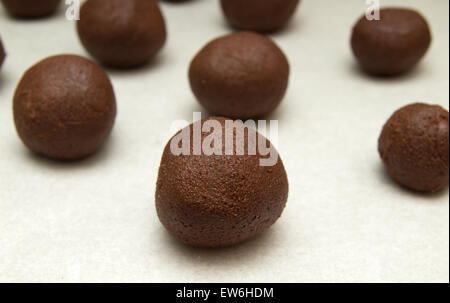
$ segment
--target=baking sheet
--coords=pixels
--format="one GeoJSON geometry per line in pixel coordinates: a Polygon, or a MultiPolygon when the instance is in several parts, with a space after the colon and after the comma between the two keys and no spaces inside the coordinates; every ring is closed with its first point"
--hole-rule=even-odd
{"type": "Polygon", "coordinates": [[[279,151],[288,173],[290,188],[288,203],[281,219],[267,232],[255,239],[234,247],[216,250],[195,249],[179,244],[167,234],[158,220],[154,206],[155,185],[160,158],[165,144],[173,133],[170,128],[172,121],[179,119],[191,121],[193,112],[202,110],[193,97],[187,79],[187,68],[192,57],[207,41],[230,31],[215,0],[196,0],[182,4],[161,3],[170,35],[166,46],[150,65],[131,71],[109,71],[118,101],[118,115],[111,139],[99,153],[81,162],[63,163],[37,157],[26,150],[16,135],[12,117],[12,94],[23,72],[34,63],[50,55],[64,53],[87,55],[78,40],[74,23],[64,18],[64,5],[52,18],[29,21],[11,19],[0,7],[0,34],[8,54],[0,75],[0,235],[0,281],[5,282],[427,282],[449,282],[449,190],[433,195],[416,194],[399,187],[386,175],[377,153],[377,139],[384,123],[394,110],[411,102],[423,101],[448,107],[449,91],[449,2],[445,0],[382,0],[380,4],[416,7],[427,17],[433,32],[433,45],[423,61],[411,74],[391,79],[372,78],[361,73],[355,64],[349,46],[351,27],[366,8],[364,0],[304,0],[289,27],[272,37],[286,53],[291,63],[290,87],[283,103],[270,118],[279,120],[279,151]]]}

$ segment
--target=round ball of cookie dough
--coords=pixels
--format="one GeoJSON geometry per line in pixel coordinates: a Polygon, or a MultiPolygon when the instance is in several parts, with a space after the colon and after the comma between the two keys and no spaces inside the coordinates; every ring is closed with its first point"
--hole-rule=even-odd
{"type": "Polygon", "coordinates": [[[233,118],[245,119],[265,116],[272,112],[281,102],[285,94],[288,85],[289,71],[289,63],[282,50],[271,40],[259,34],[248,32],[237,32],[218,38],[207,44],[193,59],[190,66],[189,77],[192,90],[200,103],[210,112],[222,116],[233,118]]]}
{"type": "Polygon", "coordinates": [[[14,118],[17,131],[24,144],[32,151],[55,159],[68,160],[80,159],[93,153],[105,142],[112,129],[116,114],[116,108],[115,97],[111,83],[105,72],[93,62],[75,55],[61,55],[48,58],[38,63],[25,72],[15,92],[13,103],[14,118]]]}
{"type": "MultiPolygon", "coordinates": [[[[194,142],[197,131],[192,124],[180,132],[171,139],[164,150],[159,171],[156,192],[156,208],[160,221],[175,238],[186,244],[201,247],[222,247],[236,244],[258,235],[272,225],[280,216],[285,206],[288,195],[288,181],[284,167],[279,157],[262,156],[253,138],[260,138],[268,147],[269,141],[251,128],[243,135],[244,151],[240,156],[231,151],[225,155],[225,150],[232,146],[236,152],[236,142],[226,145],[225,134],[229,131],[233,133],[233,127],[231,119],[212,117],[196,123],[206,132],[198,133],[201,140],[194,142]],[[204,148],[194,156],[194,147],[202,144],[216,148],[214,154],[204,148]],[[191,137],[190,142],[185,142],[186,149],[178,140],[191,137]],[[273,160],[263,164],[273,166],[261,166],[260,160],[269,158],[273,160]],[[249,152],[248,146],[253,146],[257,152],[249,152]],[[179,149],[186,151],[180,154],[179,149]],[[215,143],[222,142],[221,146],[215,143]]],[[[234,135],[244,132],[244,123],[237,123],[234,135]]],[[[277,153],[272,146],[271,152],[277,153]]]]}
{"type": "Polygon", "coordinates": [[[278,30],[286,25],[294,13],[299,3],[299,0],[244,0],[221,0],[222,9],[229,23],[234,27],[240,29],[261,32],[270,32],[278,30]]]}
{"type": "Polygon", "coordinates": [[[77,23],[78,34],[82,43],[88,52],[99,61],[105,65],[116,68],[130,68],[142,65],[146,63],[162,48],[165,43],[166,37],[166,29],[164,19],[159,7],[158,1],[154,0],[87,0],[82,6],[80,13],[80,19],[77,23]]]}
{"type": "Polygon", "coordinates": [[[431,42],[431,35],[429,27],[426,20],[417,12],[409,9],[395,8],[388,8],[380,10],[380,20],[367,20],[366,15],[361,18],[354,27],[351,42],[352,49],[355,56],[362,68],[368,73],[381,76],[390,76],[400,74],[406,72],[412,68],[420,61],[427,51],[431,42]]]}
{"type": "Polygon", "coordinates": [[[60,3],[60,0],[1,0],[4,6],[8,12],[12,15],[16,17],[25,18],[34,18],[46,16],[54,13],[56,9],[60,3]]]}
{"type": "Polygon", "coordinates": [[[420,103],[416,103],[404,107],[395,112],[385,125],[379,139],[379,152],[389,174],[397,181],[401,184],[413,190],[428,192],[435,192],[448,186],[449,180],[449,112],[439,106],[420,103]]]}

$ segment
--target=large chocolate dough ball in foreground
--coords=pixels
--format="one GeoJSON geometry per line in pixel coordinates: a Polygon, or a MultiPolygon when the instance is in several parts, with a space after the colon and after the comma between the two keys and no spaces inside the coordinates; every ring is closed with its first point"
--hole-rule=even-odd
{"type": "MultiPolygon", "coordinates": [[[[182,242],[193,246],[206,247],[224,247],[242,242],[259,234],[271,226],[280,216],[285,206],[288,195],[288,182],[285,170],[280,158],[273,158],[273,166],[261,166],[260,158],[270,158],[257,153],[248,152],[247,147],[242,155],[224,155],[225,144],[217,150],[223,153],[209,155],[204,149],[197,155],[193,154],[193,139],[194,127],[192,123],[185,131],[191,139],[187,146],[187,152],[176,156],[171,149],[171,143],[181,132],[172,138],[165,148],[160,165],[156,191],[156,208],[160,220],[170,234],[182,242]]],[[[227,119],[212,117],[197,123],[205,128],[205,123],[217,123],[220,129],[214,137],[219,141],[224,140],[226,132],[225,128],[227,119]]],[[[257,133],[253,129],[244,135],[245,146],[256,146],[246,143],[255,141],[248,138],[257,137],[257,133]]],[[[209,146],[208,138],[211,133],[202,133],[200,142],[205,142],[209,146]]],[[[258,138],[268,146],[268,140],[258,134],[258,138]]],[[[237,129],[243,132],[245,124],[239,123],[237,129]]],[[[179,146],[177,139],[172,145],[179,146]]],[[[232,126],[228,126],[227,130],[233,131],[232,126]]],[[[230,145],[236,147],[236,142],[230,145]]],[[[276,152],[273,146],[272,151],[276,152]]]]}
{"type": "Polygon", "coordinates": [[[435,192],[448,186],[449,180],[449,112],[439,106],[420,103],[415,103],[404,107],[395,112],[385,125],[379,139],[379,152],[389,174],[397,181],[404,186],[416,191],[435,192]]]}
{"type": "Polygon", "coordinates": [[[270,32],[278,30],[286,25],[294,13],[299,3],[299,0],[221,0],[222,9],[229,23],[234,27],[239,29],[260,32],[270,32]]]}
{"type": "Polygon", "coordinates": [[[237,32],[216,39],[207,44],[193,59],[190,66],[189,77],[192,90],[200,103],[210,112],[214,114],[231,118],[242,119],[264,117],[273,111],[281,102],[287,89],[289,76],[289,63],[282,50],[271,40],[261,35],[249,32],[237,32]]]}
{"type": "Polygon", "coordinates": [[[116,114],[116,108],[115,97],[111,83],[105,72],[93,62],[78,56],[70,55],[61,55],[48,58],[38,63],[25,72],[16,90],[13,102],[14,118],[17,131],[24,144],[31,150],[37,153],[51,158],[63,160],[75,160],[88,156],[101,147],[109,135],[113,126],[116,114]]]}
{"type": "Polygon", "coordinates": [[[59,4],[60,4],[61,0],[1,0],[4,6],[8,12],[12,15],[16,17],[25,18],[32,18],[43,17],[54,13],[59,4]]]}
{"type": "Polygon", "coordinates": [[[166,40],[166,31],[165,22],[157,0],[87,0],[82,6],[80,13],[80,19],[77,23],[77,28],[79,37],[82,43],[88,52],[99,61],[105,65],[116,68],[130,68],[139,66],[144,64],[151,60],[154,56],[163,46],[166,40]]]}
{"type": "Polygon", "coordinates": [[[429,48],[431,41],[431,35],[429,27],[426,20],[417,12],[409,9],[393,8],[388,8],[380,10],[380,20],[367,20],[366,15],[361,18],[354,27],[351,40],[351,45],[355,56],[363,70],[371,74],[382,76],[392,76],[406,72],[413,68],[422,58],[429,48]]]}

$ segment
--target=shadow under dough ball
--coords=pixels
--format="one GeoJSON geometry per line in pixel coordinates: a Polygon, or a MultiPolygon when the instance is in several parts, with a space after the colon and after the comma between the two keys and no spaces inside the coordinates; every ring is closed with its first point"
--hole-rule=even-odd
{"type": "Polygon", "coordinates": [[[214,40],[206,45],[193,59],[190,66],[189,77],[192,90],[199,102],[210,112],[222,116],[240,119],[263,117],[272,112],[281,102],[285,94],[288,85],[289,71],[289,64],[287,58],[277,45],[269,39],[259,34],[248,32],[239,32],[227,35],[214,40]]]}
{"type": "Polygon", "coordinates": [[[427,192],[435,192],[448,186],[449,180],[449,112],[439,106],[420,103],[416,103],[404,107],[395,112],[385,125],[379,139],[379,152],[389,174],[399,183],[413,190],[427,192]]]}
{"type": "MultiPolygon", "coordinates": [[[[232,125],[227,127],[226,122],[234,122],[225,118],[212,117],[195,123],[208,131],[198,135],[202,143],[193,143],[193,139],[186,143],[187,152],[177,156],[178,152],[173,153],[173,146],[180,146],[179,139],[184,136],[193,138],[196,126],[192,124],[173,137],[164,150],[159,170],[156,192],[156,208],[160,221],[175,238],[186,244],[201,247],[222,247],[236,244],[258,235],[272,225],[281,215],[288,197],[288,180],[281,159],[272,157],[274,166],[260,166],[260,159],[269,156],[261,156],[259,152],[253,153],[246,148],[243,155],[225,155],[225,144],[217,147],[216,142],[223,142],[227,129],[233,133],[232,125]],[[214,145],[219,152],[211,155],[203,149],[198,155],[193,155],[193,147],[206,143],[209,147],[211,135],[215,140],[214,145]],[[206,124],[212,122],[215,126],[206,124]]],[[[268,140],[251,128],[243,137],[246,146],[256,146],[247,142],[254,142],[251,138],[259,138],[268,146],[268,140]]],[[[238,123],[235,130],[244,131],[244,123],[238,123]]],[[[236,142],[230,145],[236,150],[236,142]]],[[[271,152],[276,152],[272,146],[271,152]]]]}
{"type": "Polygon", "coordinates": [[[142,65],[148,62],[163,46],[166,40],[166,31],[165,22],[157,0],[88,0],[82,6],[80,13],[80,19],[77,23],[77,28],[79,37],[82,43],[88,52],[99,61],[105,65],[116,68],[130,68],[142,65]]]}
{"type": "Polygon", "coordinates": [[[60,4],[61,0],[1,0],[4,6],[8,12],[12,15],[16,17],[25,18],[34,18],[46,16],[54,13],[59,4],[60,4]]]}
{"type": "Polygon", "coordinates": [[[299,3],[299,0],[234,0],[221,0],[222,9],[229,23],[234,27],[240,29],[261,32],[270,32],[278,30],[286,25],[294,13],[299,3]]]}
{"type": "Polygon", "coordinates": [[[431,42],[431,33],[427,22],[418,12],[409,9],[395,8],[388,8],[380,10],[380,20],[367,20],[365,16],[360,19],[354,27],[351,40],[351,45],[355,56],[363,69],[368,73],[381,76],[390,76],[400,74],[406,72],[412,68],[420,61],[427,51],[431,42]]]}
{"type": "Polygon", "coordinates": [[[1,38],[0,41],[0,68],[1,68],[5,59],[6,55],[3,45],[1,38]]]}
{"type": "Polygon", "coordinates": [[[61,55],[48,58],[38,63],[25,72],[16,90],[13,102],[14,118],[17,131],[24,144],[32,151],[55,159],[66,160],[75,160],[88,156],[97,150],[106,140],[112,129],[116,114],[116,103],[112,85],[106,73],[94,63],[81,57],[72,55],[61,55]]]}

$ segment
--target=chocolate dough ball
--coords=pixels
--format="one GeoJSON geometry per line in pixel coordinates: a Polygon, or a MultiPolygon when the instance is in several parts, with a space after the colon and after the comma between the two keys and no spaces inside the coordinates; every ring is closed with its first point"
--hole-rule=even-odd
{"type": "Polygon", "coordinates": [[[189,76],[191,87],[198,100],[208,111],[225,117],[245,119],[266,116],[276,108],[284,97],[288,85],[289,71],[289,64],[287,58],[274,42],[259,34],[248,32],[239,32],[230,34],[214,40],[206,45],[195,57],[190,65],[189,76]]]}
{"type": "Polygon", "coordinates": [[[12,15],[16,17],[27,18],[33,18],[46,16],[54,13],[56,9],[60,3],[60,0],[1,0],[4,6],[8,12],[12,15]]]}
{"type": "MultiPolygon", "coordinates": [[[[240,156],[236,152],[225,154],[225,135],[227,131],[225,127],[233,133],[232,127],[225,124],[226,118],[213,117],[197,122],[203,129],[207,121],[216,123],[221,127],[213,137],[224,144],[216,149],[222,153],[210,155],[204,150],[194,156],[193,146],[200,146],[194,143],[194,127],[191,123],[185,130],[192,140],[186,144],[188,153],[184,153],[177,156],[172,152],[171,145],[180,147],[179,141],[175,140],[182,132],[173,137],[164,150],[159,171],[156,192],[156,208],[160,221],[175,238],[186,244],[201,247],[224,247],[242,242],[259,234],[271,226],[280,216],[285,206],[288,195],[288,181],[282,161],[279,157],[274,158],[273,166],[261,166],[260,158],[269,158],[258,153],[249,152],[249,142],[256,142],[249,138],[260,138],[268,147],[270,142],[252,129],[248,129],[244,136],[245,150],[240,156]]],[[[234,131],[235,143],[228,146],[233,146],[236,151],[237,130],[244,131],[244,123],[239,123],[234,131]]],[[[211,136],[210,132],[200,134],[202,144],[210,142],[207,138],[211,136]]],[[[272,146],[272,151],[276,152],[272,146]]]]}
{"type": "Polygon", "coordinates": [[[429,27],[426,20],[417,12],[409,9],[393,8],[380,9],[380,20],[368,21],[364,15],[354,27],[351,42],[353,53],[363,69],[367,72],[375,75],[384,76],[390,76],[403,73],[414,67],[426,53],[431,43],[431,35],[429,27]]]}
{"type": "Polygon", "coordinates": [[[116,114],[116,108],[115,97],[111,83],[105,72],[93,62],[75,55],[61,55],[48,58],[38,63],[25,72],[16,90],[13,102],[14,118],[17,131],[24,144],[32,151],[55,159],[68,160],[80,159],[96,151],[106,140],[113,126],[116,114]]]}
{"type": "Polygon", "coordinates": [[[440,107],[421,103],[415,103],[402,108],[395,112],[385,125],[379,139],[379,152],[384,163],[390,175],[401,184],[413,190],[428,192],[435,192],[448,186],[449,180],[449,112],[440,107]]]}
{"type": "Polygon", "coordinates": [[[6,56],[6,55],[3,45],[1,38],[0,40],[0,68],[2,67],[4,60],[6,56]]]}
{"type": "Polygon", "coordinates": [[[80,13],[80,19],[77,23],[77,29],[81,42],[89,53],[98,60],[105,65],[116,68],[130,68],[145,64],[165,45],[166,35],[165,22],[157,0],[87,0],[82,6],[80,13]]]}
{"type": "Polygon", "coordinates": [[[299,3],[299,0],[244,0],[221,0],[222,9],[229,23],[234,27],[240,29],[261,32],[269,32],[278,30],[286,25],[294,13],[299,3]]]}

